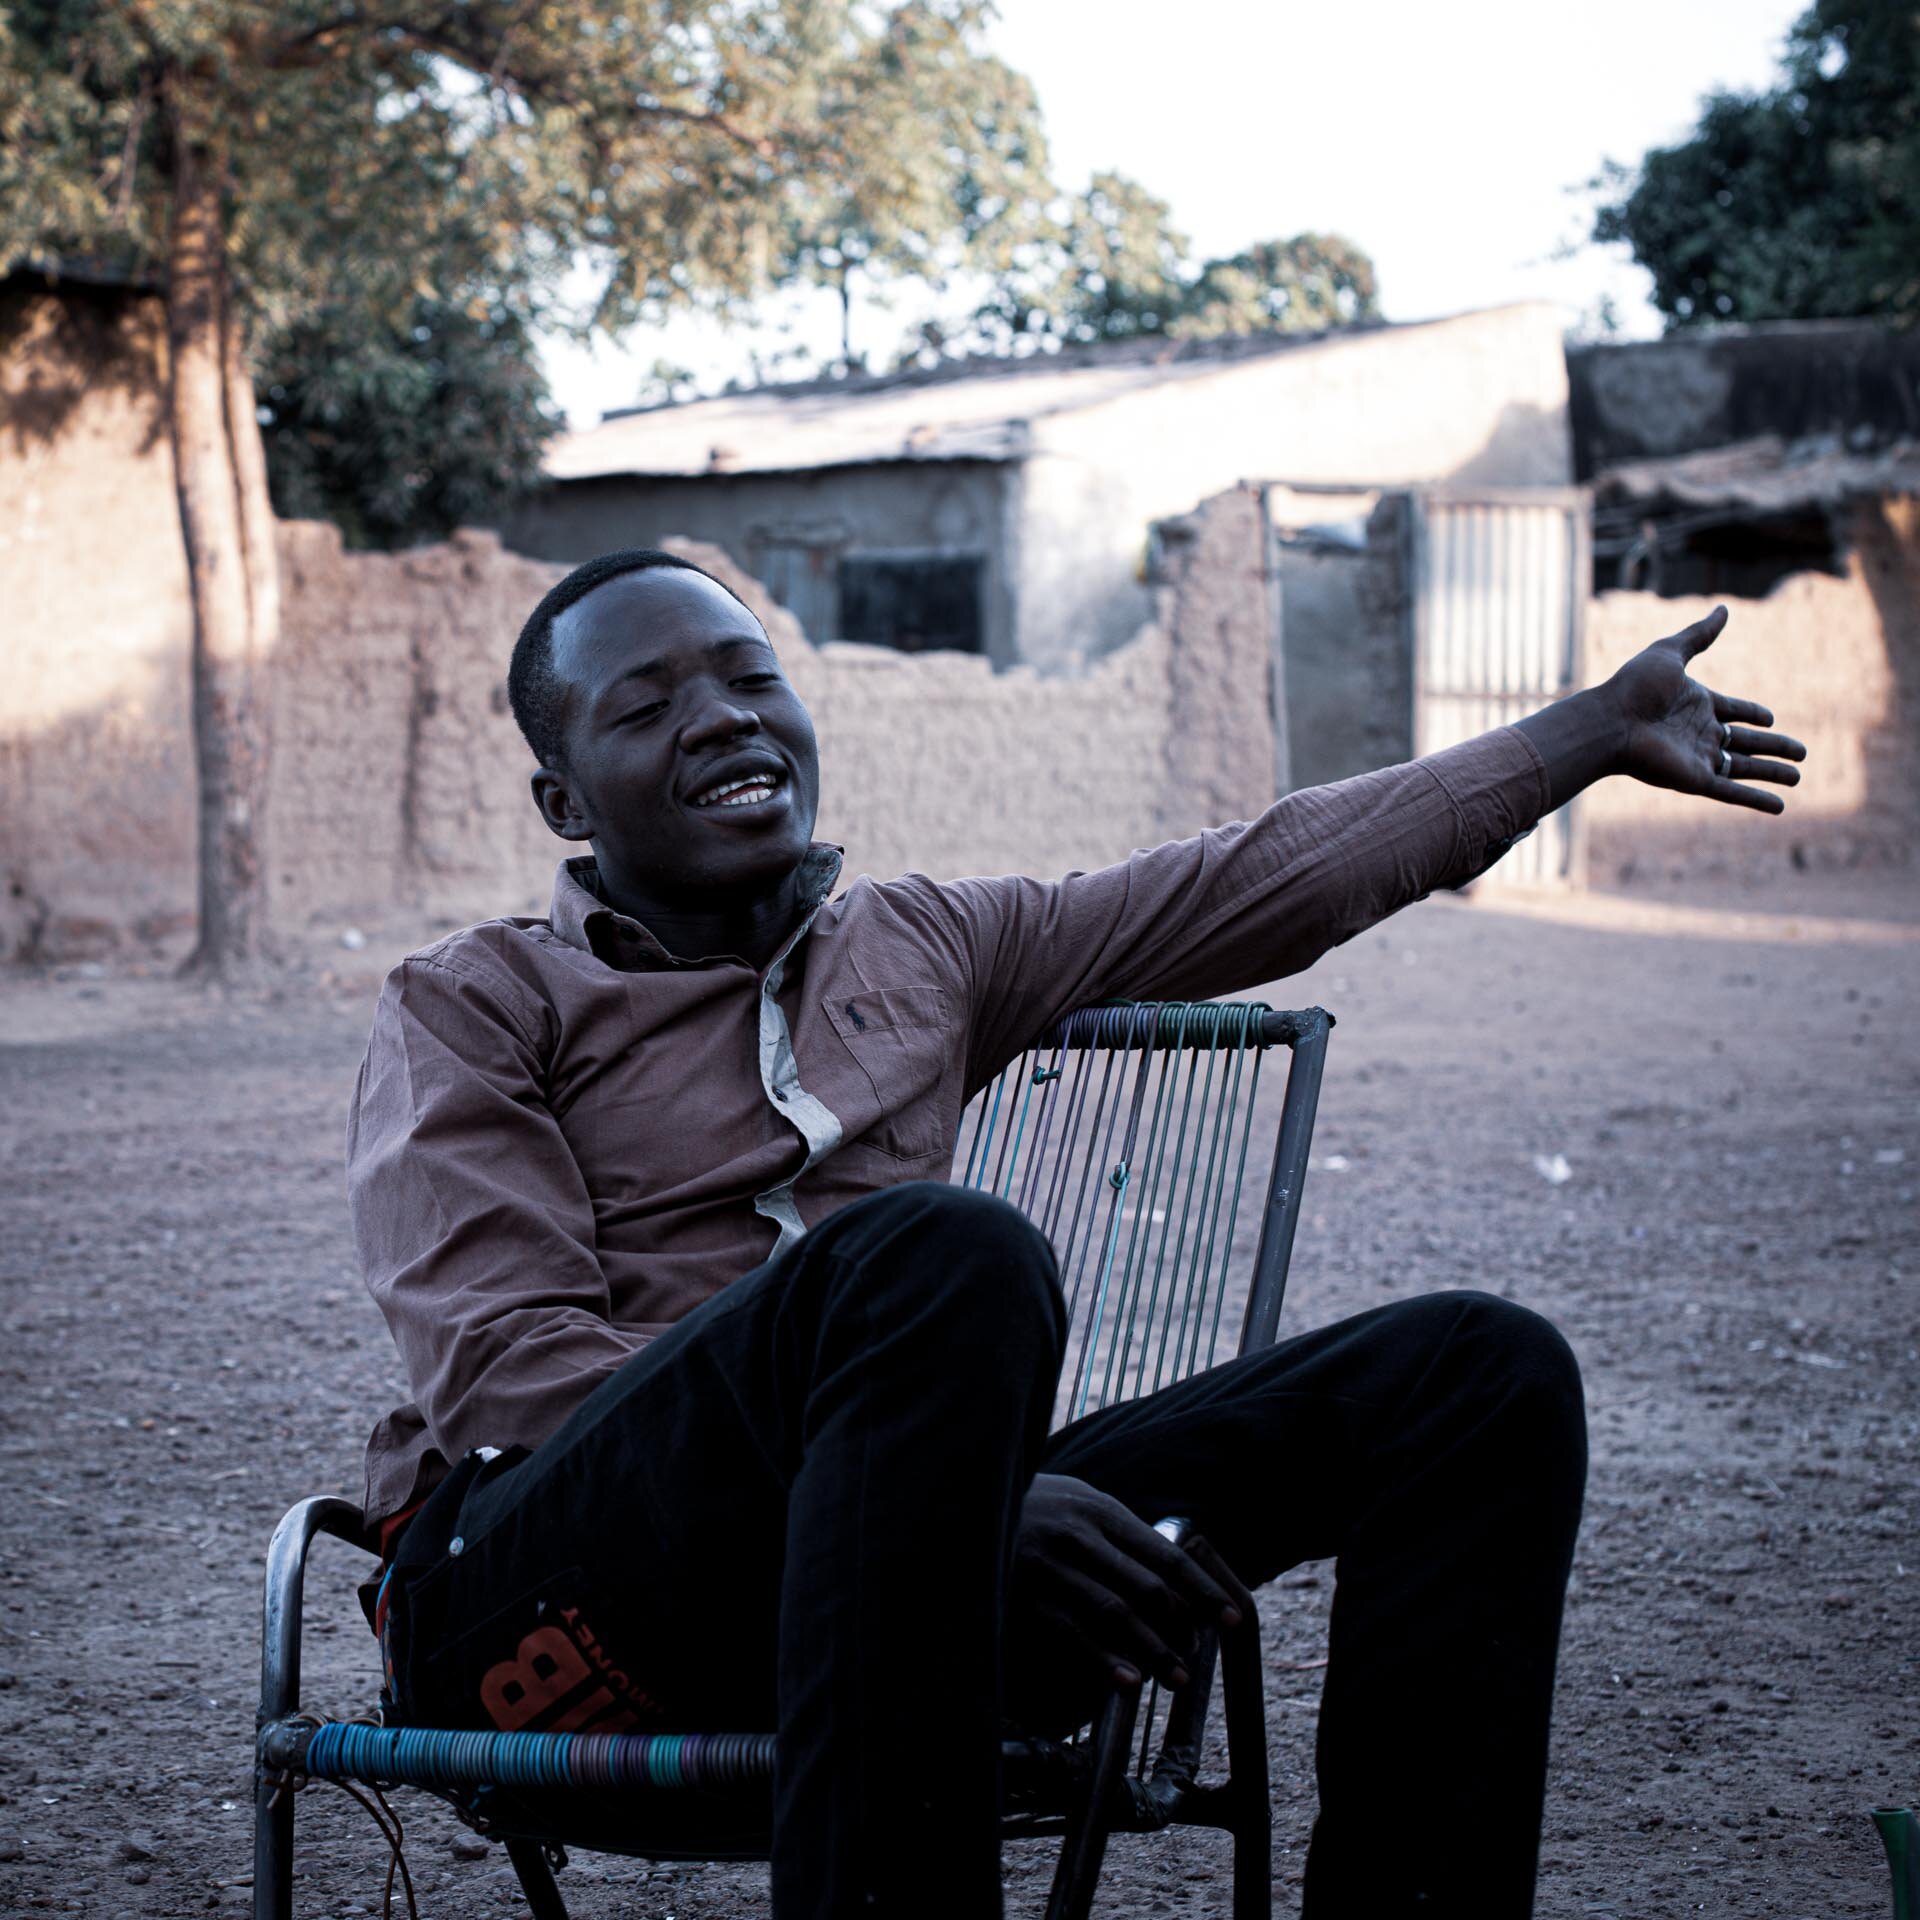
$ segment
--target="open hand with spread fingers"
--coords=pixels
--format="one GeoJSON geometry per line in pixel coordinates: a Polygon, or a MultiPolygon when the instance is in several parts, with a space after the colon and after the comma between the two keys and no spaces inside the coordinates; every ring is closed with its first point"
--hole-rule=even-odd
{"type": "Polygon", "coordinates": [[[1797,738],[1771,731],[1774,715],[1764,704],[1712,690],[1689,675],[1688,665],[1713,644],[1727,624],[1727,609],[1721,606],[1683,631],[1659,640],[1631,658],[1603,684],[1553,704],[1517,723],[1540,753],[1547,769],[1552,808],[1563,804],[1596,779],[1620,773],[1650,784],[1772,814],[1784,811],[1784,798],[1768,788],[1796,786],[1806,749],[1797,738]]]}
{"type": "Polygon", "coordinates": [[[1624,664],[1606,685],[1619,702],[1625,729],[1620,770],[1644,782],[1774,814],[1784,811],[1784,798],[1751,781],[1789,787],[1797,785],[1806,750],[1801,741],[1771,730],[1774,714],[1761,703],[1713,691],[1687,674],[1687,665],[1712,645],[1727,623],[1727,609],[1720,607],[1681,632],[1654,643],[1624,664]]]}

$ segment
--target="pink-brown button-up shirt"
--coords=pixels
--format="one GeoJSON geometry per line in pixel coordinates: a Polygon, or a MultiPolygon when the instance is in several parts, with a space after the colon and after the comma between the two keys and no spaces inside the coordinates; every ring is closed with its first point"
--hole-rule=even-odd
{"type": "Polygon", "coordinates": [[[403,1358],[414,1399],[379,1422],[368,1445],[366,1513],[376,1523],[414,1502],[469,1448],[538,1443],[646,1341],[852,1199],[904,1179],[946,1179],[964,1102],[1062,1012],[1107,998],[1213,998],[1287,976],[1406,903],[1479,873],[1546,809],[1547,772],[1525,736],[1505,728],[1430,758],[1284,797],[1260,815],[1063,878],[861,879],[834,898],[840,851],[817,844],[806,857],[804,916],[763,972],[728,954],[682,960],[598,897],[591,858],[562,864],[547,919],[496,918],[451,935],[400,963],[380,997],[348,1127],[348,1190],[359,1258],[403,1358]]]}

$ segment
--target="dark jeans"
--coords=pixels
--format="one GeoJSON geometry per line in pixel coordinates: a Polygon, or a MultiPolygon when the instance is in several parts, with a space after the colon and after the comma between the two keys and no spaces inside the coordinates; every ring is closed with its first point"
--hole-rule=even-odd
{"type": "Polygon", "coordinates": [[[1191,1515],[1251,1587],[1304,1560],[1338,1557],[1338,1582],[1318,1747],[1321,1808],[1308,1858],[1308,1915],[1521,1917],[1531,1910],[1556,1644],[1586,1465],[1582,1397],[1571,1351],[1545,1320],[1486,1294],[1455,1292],[1380,1308],[1047,1433],[1063,1338],[1063,1309],[1047,1242],[1004,1202],[921,1182],[855,1202],[644,1349],[533,1453],[466,1468],[408,1529],[395,1581],[403,1712],[428,1724],[778,1730],[772,1889],[779,1916],[989,1916],[998,1912],[997,1758],[1003,1712],[1022,1718],[1021,1684],[1001,1678],[1012,1542],[1025,1488],[1036,1470],[1072,1474],[1114,1495],[1147,1520],[1191,1515]]]}

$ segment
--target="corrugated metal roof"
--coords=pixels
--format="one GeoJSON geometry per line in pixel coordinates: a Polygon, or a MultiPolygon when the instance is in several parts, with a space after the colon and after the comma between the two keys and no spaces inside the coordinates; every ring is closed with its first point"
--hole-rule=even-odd
{"type": "Polygon", "coordinates": [[[1328,332],[1248,335],[1208,341],[1135,340],[1014,359],[972,359],[926,371],[769,387],[607,417],[595,428],[563,435],[550,447],[544,466],[550,479],[573,480],[624,474],[677,476],[796,470],[903,460],[1017,460],[1029,451],[1031,422],[1049,415],[1083,409],[1152,385],[1213,374],[1232,364],[1301,350],[1329,340],[1386,330],[1383,323],[1328,332]]]}
{"type": "Polygon", "coordinates": [[[1777,436],[1765,436],[1716,449],[1671,458],[1620,464],[1597,475],[1592,483],[1597,505],[1669,505],[1704,509],[1727,508],[1745,515],[1787,514],[1813,507],[1833,507],[1860,496],[1920,494],[1920,444],[1904,438],[1878,448],[1854,449],[1833,438],[1788,442],[1777,436]]]}

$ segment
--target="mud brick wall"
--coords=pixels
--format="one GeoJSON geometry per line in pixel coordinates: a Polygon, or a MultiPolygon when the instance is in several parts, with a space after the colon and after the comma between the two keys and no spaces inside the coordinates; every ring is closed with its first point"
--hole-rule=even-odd
{"type": "MultiPolygon", "coordinates": [[[[1024,666],[996,674],[983,658],[832,643],[820,649],[718,548],[668,541],[731,584],[759,613],[819,729],[824,770],[820,835],[846,845],[848,873],[1066,872],[1260,809],[1273,798],[1273,719],[1262,523],[1257,495],[1236,488],[1172,525],[1153,625],[1078,675],[1049,677],[1024,666]]],[[[511,554],[481,532],[401,555],[348,554],[331,527],[300,523],[283,529],[286,624],[276,671],[276,750],[268,846],[281,922],[336,924],[388,908],[413,909],[443,920],[543,910],[562,845],[541,824],[526,793],[530,758],[508,712],[504,677],[513,637],[527,610],[564,569],[511,554]]]]}
{"type": "MultiPolygon", "coordinates": [[[[1920,819],[1920,501],[1862,501],[1851,512],[1846,575],[1793,574],[1761,600],[1729,600],[1729,627],[1693,671],[1710,685],[1759,698],[1773,708],[1780,728],[1806,741],[1810,755],[1784,821],[1613,780],[1586,796],[1589,876],[1595,882],[1723,876],[1755,880],[1790,868],[1887,867],[1891,885],[1914,860],[1920,819]]],[[[1588,680],[1601,680],[1639,647],[1710,612],[1713,601],[1613,591],[1589,607],[1586,635],[1588,680]]]]}
{"type": "Polygon", "coordinates": [[[192,623],[170,450],[159,400],[165,321],[158,302],[74,288],[63,298],[0,285],[0,777],[0,958],[89,952],[176,936],[192,923],[195,806],[187,665],[192,623]]]}

